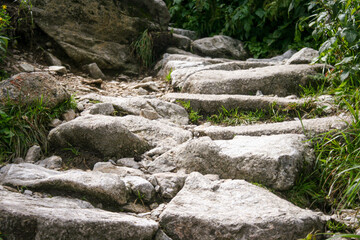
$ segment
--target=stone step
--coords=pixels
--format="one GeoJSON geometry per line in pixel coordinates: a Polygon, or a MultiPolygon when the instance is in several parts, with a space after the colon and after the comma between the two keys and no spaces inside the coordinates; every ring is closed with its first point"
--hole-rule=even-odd
{"type": "Polygon", "coordinates": [[[298,94],[301,89],[300,85],[305,86],[310,79],[316,74],[321,72],[325,65],[314,65],[300,64],[298,65],[281,65],[264,67],[245,70],[226,71],[224,70],[208,70],[196,72],[187,78],[180,92],[198,94],[235,94],[254,95],[259,90],[265,95],[273,94],[283,97],[294,94],[298,94]]]}
{"type": "Polygon", "coordinates": [[[0,185],[0,211],[1,215],[0,220],[1,234],[8,239],[80,239],[78,240],[92,239],[153,239],[159,227],[158,223],[152,220],[146,219],[123,213],[108,212],[92,206],[91,204],[81,200],[73,199],[62,197],[48,197],[30,196],[9,191],[0,185]]]}
{"type": "Polygon", "coordinates": [[[346,116],[332,116],[330,117],[318,118],[312,119],[298,120],[275,123],[259,124],[250,125],[234,126],[222,127],[224,126],[210,126],[202,125],[195,127],[194,132],[195,130],[196,135],[203,136],[210,136],[213,140],[226,139],[231,139],[236,135],[259,136],[265,135],[286,134],[292,133],[297,134],[303,134],[305,129],[306,135],[312,136],[330,131],[336,129],[344,129],[351,122],[351,118],[346,116]]]}
{"type": "Polygon", "coordinates": [[[198,173],[192,173],[187,179],[184,187],[178,194],[166,207],[164,211],[160,216],[160,227],[173,239],[192,239],[196,240],[205,239],[209,240],[222,239],[243,239],[262,240],[266,239],[289,240],[294,240],[306,237],[310,232],[315,231],[323,232],[327,218],[323,214],[301,209],[269,192],[265,189],[253,185],[242,180],[212,180],[198,173]]]}
{"type": "Polygon", "coordinates": [[[311,166],[314,159],[313,152],[306,142],[305,136],[297,134],[287,134],[285,135],[276,135],[256,137],[250,136],[236,136],[230,140],[219,140],[213,141],[208,137],[202,137],[197,139],[193,139],[178,146],[158,157],[148,165],[148,170],[153,173],[162,172],[176,172],[184,169],[187,174],[196,171],[205,174],[215,174],[224,179],[244,179],[248,181],[260,183],[277,190],[285,190],[290,188],[294,185],[296,178],[304,165],[311,166]]]}
{"type": "Polygon", "coordinates": [[[202,114],[217,114],[224,107],[228,110],[233,109],[237,109],[247,111],[255,111],[259,109],[263,109],[268,110],[274,102],[278,106],[282,107],[295,106],[300,106],[309,101],[311,99],[295,99],[276,97],[260,96],[238,95],[221,95],[199,94],[177,93],[169,93],[163,96],[163,98],[168,101],[178,101],[190,102],[190,105],[193,110],[201,113],[202,114]]]}

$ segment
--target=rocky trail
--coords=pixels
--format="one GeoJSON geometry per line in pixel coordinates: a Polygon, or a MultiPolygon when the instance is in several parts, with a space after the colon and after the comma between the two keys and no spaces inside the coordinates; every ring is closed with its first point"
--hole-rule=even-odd
{"type": "MultiPolygon", "coordinates": [[[[0,169],[0,232],[8,239],[154,239],[158,240],[181,239],[278,239],[289,240],[303,238],[311,232],[324,232],[326,223],[331,218],[323,213],[298,207],[272,192],[292,189],[299,174],[315,163],[315,156],[308,140],[311,136],[331,130],[345,128],[350,120],[346,115],[336,114],[333,110],[333,99],[329,96],[322,96],[315,99],[300,99],[300,85],[304,86],[317,74],[322,74],[326,66],[309,64],[318,52],[307,48],[297,52],[290,51],[271,59],[249,59],[241,44],[232,39],[222,36],[196,40],[196,34],[190,31],[173,29],[175,46],[169,48],[155,67],[157,76],[129,77],[123,74],[108,80],[97,66],[87,71],[90,76],[71,73],[64,67],[41,65],[15,55],[13,68],[18,69],[18,74],[3,82],[1,87],[9,86],[10,97],[17,97],[14,83],[24,86],[30,81],[37,94],[44,93],[55,102],[74,93],[78,109],[69,111],[60,119],[53,121],[48,140],[54,156],[41,157],[39,146],[30,148],[25,159],[17,159],[0,169]],[[207,116],[218,113],[222,108],[244,111],[269,110],[274,103],[281,108],[293,108],[311,102],[313,109],[322,108],[324,117],[303,119],[296,118],[274,123],[265,122],[233,126],[217,125],[203,120],[197,125],[191,123],[187,110],[178,101],[188,102],[192,110],[207,116]],[[64,149],[73,153],[64,155],[64,149]]],[[[72,54],[84,54],[78,49],[72,54]]],[[[109,64],[106,59],[100,59],[103,64],[109,64]]],[[[61,47],[67,47],[65,39],[61,47]]],[[[0,99],[5,96],[0,91],[0,99]]]]}

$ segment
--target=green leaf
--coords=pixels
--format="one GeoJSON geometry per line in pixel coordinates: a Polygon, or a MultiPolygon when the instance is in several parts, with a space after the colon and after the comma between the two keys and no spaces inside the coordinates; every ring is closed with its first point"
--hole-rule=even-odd
{"type": "Polygon", "coordinates": [[[353,43],[357,38],[358,34],[358,32],[353,30],[347,30],[349,31],[345,31],[345,38],[349,43],[353,43]]]}
{"type": "Polygon", "coordinates": [[[264,17],[266,13],[263,9],[259,8],[260,9],[257,9],[255,13],[259,18],[263,18],[264,17]]]}

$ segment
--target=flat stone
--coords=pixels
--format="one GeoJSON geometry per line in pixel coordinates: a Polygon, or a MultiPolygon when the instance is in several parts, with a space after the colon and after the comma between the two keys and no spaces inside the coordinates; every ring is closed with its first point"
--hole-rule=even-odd
{"type": "Polygon", "coordinates": [[[118,158],[125,157],[132,157],[140,155],[149,149],[149,146],[147,142],[129,131],[127,126],[124,125],[121,117],[116,117],[100,115],[85,115],[77,118],[69,122],[64,123],[50,131],[48,138],[51,146],[56,149],[61,149],[65,147],[69,147],[69,143],[73,147],[79,147],[81,152],[82,149],[88,151],[107,157],[114,157],[118,158]]]}
{"type": "Polygon", "coordinates": [[[241,95],[218,95],[198,94],[176,93],[169,93],[163,96],[163,98],[169,101],[172,100],[179,100],[185,102],[189,101],[192,109],[203,114],[217,114],[224,107],[228,110],[232,109],[236,109],[248,111],[254,111],[260,109],[269,109],[274,102],[278,106],[282,107],[286,107],[290,105],[300,105],[306,102],[306,100],[302,99],[301,100],[276,97],[257,96],[241,95]]]}
{"type": "Polygon", "coordinates": [[[99,239],[130,239],[134,240],[141,239],[153,239],[158,229],[158,225],[155,221],[137,217],[124,213],[119,213],[109,212],[95,208],[88,203],[80,200],[66,198],[62,197],[42,198],[37,198],[7,191],[0,185],[0,223],[1,233],[9,239],[48,239],[52,240],[59,239],[77,239],[81,240],[90,239],[94,240],[99,239]]]}
{"type": "Polygon", "coordinates": [[[47,169],[40,166],[26,163],[22,164],[11,164],[1,169],[0,180],[1,184],[16,187],[26,187],[32,189],[54,192],[55,191],[59,191],[64,193],[81,194],[88,197],[96,202],[100,201],[105,204],[116,204],[121,205],[126,203],[127,201],[126,189],[124,181],[118,175],[98,172],[86,172],[79,170],[72,170],[61,172],[47,169]]]}
{"type": "Polygon", "coordinates": [[[123,178],[123,180],[128,188],[131,189],[131,194],[136,198],[140,198],[144,200],[145,201],[149,202],[154,198],[155,194],[155,190],[152,184],[143,178],[136,176],[127,176],[123,178]]]}
{"type": "Polygon", "coordinates": [[[283,97],[293,94],[297,94],[301,90],[300,85],[305,86],[312,76],[322,69],[324,65],[285,65],[273,66],[244,70],[229,71],[219,70],[213,70],[197,72],[190,76],[183,85],[182,92],[197,94],[234,94],[255,95],[256,91],[259,90],[265,95],[274,94],[283,97]]]}
{"type": "Polygon", "coordinates": [[[35,67],[33,65],[26,63],[21,63],[19,66],[22,71],[27,72],[33,72],[35,71],[35,67]]]}
{"type": "Polygon", "coordinates": [[[61,75],[66,74],[67,72],[66,68],[63,66],[51,66],[47,69],[50,71],[57,73],[61,75]]]}
{"type": "Polygon", "coordinates": [[[180,124],[188,124],[188,114],[184,108],[178,105],[154,98],[138,97],[131,97],[127,98],[103,96],[95,94],[87,94],[89,95],[81,96],[80,100],[86,99],[99,101],[103,103],[111,103],[118,112],[122,114],[130,114],[140,116],[142,111],[153,114],[142,115],[145,117],[149,115],[152,120],[154,115],[159,116],[159,119],[166,119],[172,122],[180,124]]]}
{"type": "Polygon", "coordinates": [[[319,56],[319,51],[315,50],[311,48],[303,48],[292,56],[291,58],[286,61],[286,64],[304,64],[311,63],[313,59],[319,56]]]}
{"type": "Polygon", "coordinates": [[[312,165],[314,158],[313,153],[310,148],[303,142],[307,139],[302,135],[289,134],[285,135],[277,135],[256,137],[246,136],[236,136],[231,140],[221,140],[213,141],[208,137],[204,137],[191,140],[167,152],[154,160],[149,166],[149,172],[155,172],[178,171],[185,168],[186,173],[197,171],[203,174],[216,174],[225,179],[244,179],[248,181],[260,183],[278,190],[285,190],[291,188],[294,184],[299,172],[302,170],[304,165],[312,165]]]}
{"type": "Polygon", "coordinates": [[[113,115],[115,112],[115,110],[112,104],[110,103],[97,103],[95,104],[83,112],[82,113],[81,115],[91,114],[96,115],[113,115]]]}
{"type": "Polygon", "coordinates": [[[37,165],[50,169],[60,169],[62,166],[62,158],[58,156],[52,156],[50,157],[49,157],[40,161],[36,162],[36,166],[37,165]]]}
{"type": "Polygon", "coordinates": [[[197,38],[197,33],[194,31],[184,29],[169,27],[169,31],[174,33],[177,34],[185,36],[191,39],[192,40],[196,40],[197,38]]]}
{"type": "Polygon", "coordinates": [[[160,216],[160,225],[167,235],[173,239],[243,239],[262,240],[267,239],[294,240],[305,237],[309,232],[317,230],[323,233],[326,219],[321,213],[316,213],[309,210],[304,210],[271,193],[265,189],[253,185],[242,180],[228,180],[210,181],[205,177],[198,173],[192,173],[187,179],[184,187],[168,205],[160,216]]]}
{"type": "Polygon", "coordinates": [[[289,121],[276,123],[260,124],[237,126],[221,127],[223,126],[204,126],[200,125],[193,130],[201,136],[210,136],[213,140],[226,139],[232,139],[236,135],[240,135],[259,136],[264,135],[287,134],[291,133],[296,134],[304,134],[304,129],[307,136],[308,135],[313,136],[333,130],[338,129],[344,129],[347,127],[351,120],[349,117],[333,116],[329,117],[310,119],[289,121]]]}
{"type": "Polygon", "coordinates": [[[146,178],[144,173],[141,171],[137,169],[126,167],[115,166],[109,162],[99,162],[94,165],[93,171],[96,171],[106,173],[112,173],[120,176],[121,177],[132,176],[136,176],[141,177],[145,179],[146,178]]]}

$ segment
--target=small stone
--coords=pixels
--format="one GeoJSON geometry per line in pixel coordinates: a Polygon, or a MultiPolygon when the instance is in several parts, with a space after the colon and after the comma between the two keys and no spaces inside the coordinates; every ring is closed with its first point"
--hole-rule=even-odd
{"type": "Polygon", "coordinates": [[[58,119],[53,119],[50,124],[49,126],[51,127],[55,127],[54,128],[60,125],[61,123],[62,125],[62,121],[58,119]]]}
{"type": "Polygon", "coordinates": [[[35,145],[31,147],[28,151],[25,158],[25,162],[31,163],[35,162],[39,160],[41,154],[41,150],[40,146],[36,145],[35,145]]]}
{"type": "Polygon", "coordinates": [[[26,161],[22,158],[20,157],[16,157],[18,158],[13,159],[13,163],[16,164],[24,163],[26,161]]]}
{"type": "Polygon", "coordinates": [[[31,65],[27,63],[21,63],[20,66],[19,66],[22,71],[27,72],[34,72],[35,70],[34,66],[31,65]]]}
{"type": "Polygon", "coordinates": [[[77,103],[77,107],[76,107],[79,112],[85,111],[84,110],[85,108],[83,104],[81,103],[77,103]]]}
{"type": "Polygon", "coordinates": [[[40,161],[36,162],[36,165],[39,165],[46,168],[51,169],[60,169],[62,165],[62,158],[58,156],[52,156],[50,157],[40,161]]]}
{"type": "Polygon", "coordinates": [[[141,79],[141,83],[145,83],[153,81],[153,79],[150,75],[150,77],[147,77],[142,80],[141,79]]]}
{"type": "Polygon", "coordinates": [[[159,230],[156,235],[155,238],[155,240],[173,240],[165,234],[162,230],[159,230]]]}
{"type": "Polygon", "coordinates": [[[151,111],[143,109],[140,112],[140,116],[141,116],[148,119],[153,120],[161,118],[161,117],[158,113],[154,111],[151,111]]]}
{"type": "Polygon", "coordinates": [[[94,78],[95,79],[102,78],[100,79],[105,79],[105,76],[101,70],[96,63],[93,63],[83,66],[83,68],[88,74],[89,72],[90,77],[94,78]]]}
{"type": "Polygon", "coordinates": [[[148,93],[148,91],[143,88],[139,87],[141,88],[136,89],[135,92],[139,95],[147,95],[148,93]]]}
{"type": "Polygon", "coordinates": [[[56,57],[52,54],[48,52],[45,52],[45,59],[47,63],[51,66],[62,66],[62,62],[56,57]]]}
{"type": "Polygon", "coordinates": [[[49,69],[49,71],[54,72],[60,75],[66,74],[67,72],[66,68],[63,66],[50,66],[49,69]]]}
{"type": "Polygon", "coordinates": [[[135,158],[122,158],[118,160],[117,159],[117,164],[120,165],[131,168],[138,169],[140,168],[140,164],[133,159],[135,158]]]}
{"type": "Polygon", "coordinates": [[[257,90],[256,95],[257,96],[263,96],[263,93],[259,90],[257,90]]]}
{"type": "Polygon", "coordinates": [[[285,97],[287,99],[297,99],[299,98],[295,95],[290,95],[285,97]]]}
{"type": "Polygon", "coordinates": [[[33,192],[29,190],[25,190],[23,194],[29,196],[33,195],[33,192]]]}
{"type": "Polygon", "coordinates": [[[73,109],[69,109],[71,110],[66,111],[62,116],[65,121],[68,122],[76,118],[76,114],[74,110],[73,109]]]}
{"type": "Polygon", "coordinates": [[[115,111],[113,104],[109,103],[98,103],[89,108],[89,113],[95,115],[97,114],[102,115],[113,115],[115,111]]]}
{"type": "Polygon", "coordinates": [[[153,209],[151,210],[155,209],[159,207],[159,204],[155,202],[155,203],[150,204],[149,208],[150,206],[150,209],[153,209]]]}

